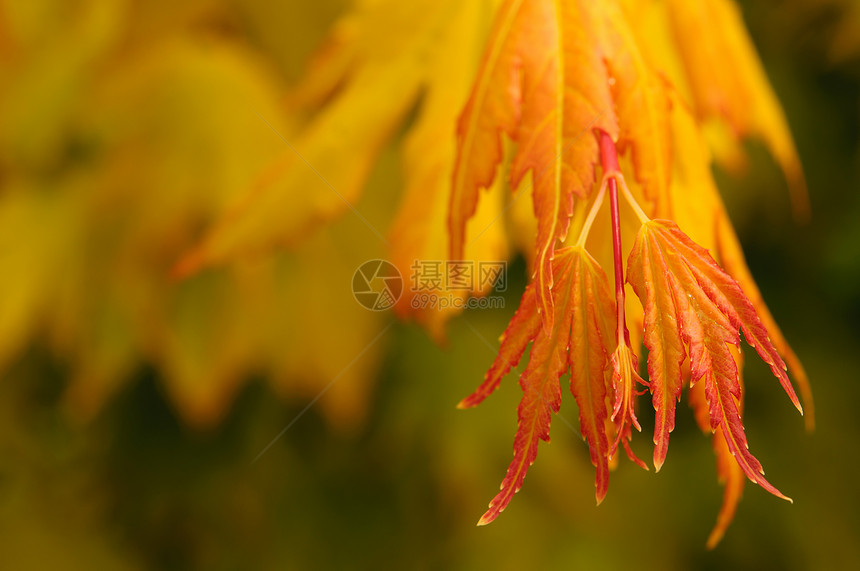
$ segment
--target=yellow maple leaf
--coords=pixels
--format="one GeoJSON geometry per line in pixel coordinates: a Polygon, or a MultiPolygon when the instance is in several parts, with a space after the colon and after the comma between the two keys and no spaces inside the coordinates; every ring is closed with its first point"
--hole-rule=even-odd
{"type": "MultiPolygon", "coordinates": [[[[447,86],[448,77],[440,76],[439,54],[466,44],[482,34],[493,3],[489,0],[474,2],[423,0],[407,4],[390,0],[360,3],[344,25],[337,28],[332,51],[318,60],[320,70],[310,75],[308,92],[321,94],[331,91],[333,85],[342,83],[296,139],[270,167],[207,235],[201,244],[180,263],[177,270],[180,275],[190,274],[205,266],[279,246],[293,246],[319,224],[356,206],[370,171],[381,151],[423,91],[424,100],[432,102],[435,97],[452,97],[455,105],[458,101],[457,88],[447,86]],[[333,66],[344,76],[331,75],[327,64],[333,60],[354,62],[347,75],[347,67],[338,63],[333,66]],[[339,36],[347,33],[347,42],[339,36]]],[[[474,64],[465,56],[460,62],[468,68],[474,64]]]]}
{"type": "Polygon", "coordinates": [[[38,3],[6,3],[0,9],[0,126],[0,223],[0,272],[17,278],[0,280],[0,370],[5,369],[33,343],[43,341],[69,369],[65,402],[72,417],[87,421],[146,363],[154,367],[171,403],[186,422],[197,427],[213,426],[226,414],[236,393],[255,372],[264,371],[278,392],[289,398],[314,396],[342,371],[342,381],[321,397],[322,410],[334,426],[350,427],[362,420],[379,346],[349,368],[351,356],[333,358],[319,349],[334,344],[357,355],[382,328],[378,320],[348,298],[338,306],[331,303],[349,277],[342,268],[357,266],[377,244],[374,235],[351,258],[338,252],[345,230],[329,229],[326,239],[311,240],[290,258],[214,270],[181,283],[170,278],[170,267],[196,236],[196,230],[225,210],[243,188],[285,148],[274,130],[292,136],[301,116],[282,112],[283,81],[263,56],[238,37],[216,33],[238,16],[222,2],[201,0],[176,4],[82,1],[73,10],[58,0],[38,3]],[[310,327],[299,333],[293,323],[312,322],[314,314],[328,324],[351,324],[343,327],[310,327]]]}

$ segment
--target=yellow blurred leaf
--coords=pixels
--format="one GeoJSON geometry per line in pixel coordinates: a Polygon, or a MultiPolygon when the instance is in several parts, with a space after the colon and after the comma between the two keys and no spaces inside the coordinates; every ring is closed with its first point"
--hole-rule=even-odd
{"type": "MultiPolygon", "coordinates": [[[[390,138],[423,89],[426,98],[436,91],[448,91],[447,79],[440,84],[432,55],[446,36],[449,27],[460,21],[458,15],[468,3],[456,1],[421,0],[407,4],[394,0],[381,0],[356,7],[359,13],[348,18],[361,18],[361,30],[349,45],[337,48],[354,52],[354,64],[345,83],[296,138],[286,137],[283,155],[262,174],[239,202],[224,215],[199,246],[184,258],[176,270],[182,275],[190,274],[202,267],[279,246],[293,246],[313,228],[355,206],[380,149],[390,138]]],[[[472,25],[481,30],[490,14],[488,2],[478,2],[484,8],[462,25],[472,25]]],[[[466,57],[449,65],[473,65],[466,57]]]]}
{"type": "Polygon", "coordinates": [[[755,137],[763,141],[782,168],[789,183],[795,215],[804,220],[810,215],[806,185],[799,159],[783,112],[744,26],[740,10],[731,0],[709,0],[698,2],[673,0],[669,11],[674,32],[694,96],[696,111],[700,119],[723,117],[739,137],[755,137]],[[729,62],[733,65],[712,65],[708,62],[729,62]]]}

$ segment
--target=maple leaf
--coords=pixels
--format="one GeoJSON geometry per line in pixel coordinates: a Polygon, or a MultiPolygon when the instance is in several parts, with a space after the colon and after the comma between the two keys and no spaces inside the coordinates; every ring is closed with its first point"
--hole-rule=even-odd
{"type": "Polygon", "coordinates": [[[502,512],[522,485],[528,469],[536,459],[539,440],[549,441],[551,413],[558,413],[561,400],[559,378],[570,369],[571,373],[571,390],[579,406],[581,432],[588,443],[592,462],[596,468],[596,497],[599,504],[608,490],[610,447],[606,431],[606,420],[608,416],[606,374],[609,360],[607,346],[611,341],[609,325],[614,313],[614,306],[605,275],[590,255],[581,247],[568,247],[557,251],[552,262],[557,284],[552,293],[558,314],[549,332],[542,325],[538,316],[535,284],[528,286],[518,309],[502,337],[499,353],[485,377],[484,383],[471,395],[459,403],[461,408],[476,406],[497,388],[505,374],[518,363],[528,344],[532,343],[528,366],[520,377],[520,385],[524,393],[518,408],[518,427],[514,441],[514,456],[501,485],[501,490],[491,502],[479,525],[490,523],[502,512]]]}
{"type": "MultiPolygon", "coordinates": [[[[415,274],[413,266],[423,260],[439,261],[448,260],[448,241],[446,225],[457,141],[453,126],[469,92],[482,45],[481,37],[474,33],[482,11],[481,2],[467,2],[451,15],[426,63],[427,83],[446,87],[429,90],[422,103],[419,115],[403,145],[404,167],[406,182],[399,208],[388,234],[391,260],[398,268],[403,277],[415,274]],[[460,61],[462,65],[452,66],[451,61],[460,61]]],[[[508,248],[504,225],[494,223],[502,215],[502,196],[505,181],[499,176],[469,224],[475,235],[459,259],[468,260],[476,265],[483,261],[491,262],[508,258],[508,248]]],[[[444,339],[444,323],[461,309],[453,303],[445,307],[421,307],[420,296],[428,294],[425,289],[413,287],[406,290],[394,308],[401,318],[411,318],[425,326],[436,340],[444,339]]],[[[461,297],[485,294],[479,284],[470,291],[460,290],[446,293],[461,297]]]]}
{"type": "MultiPolygon", "coordinates": [[[[739,464],[735,460],[727,444],[721,427],[711,430],[709,407],[705,392],[703,383],[698,383],[691,388],[688,394],[688,399],[694,411],[696,421],[701,430],[707,435],[711,436],[716,459],[718,480],[724,485],[724,492],[722,504],[717,517],[717,522],[708,537],[706,547],[711,550],[716,546],[724,535],[734,516],[744,488],[746,477],[739,464]]],[[[744,356],[736,349],[732,348],[732,353],[740,371],[744,356]]],[[[743,403],[743,392],[738,401],[738,408],[742,413],[743,403]]],[[[688,365],[685,369],[686,378],[690,378],[688,365]]]]}
{"type": "MultiPolygon", "coordinates": [[[[279,248],[295,248],[310,232],[356,206],[377,158],[422,94],[436,108],[430,114],[437,128],[452,128],[446,116],[462,104],[456,85],[450,91],[439,58],[468,51],[470,43],[481,37],[493,0],[471,2],[422,0],[406,3],[395,0],[361,2],[339,24],[308,74],[307,82],[297,87],[293,102],[325,103],[296,137],[223,214],[197,245],[176,264],[176,275],[189,276],[204,268],[279,248]]],[[[474,62],[464,56],[456,59],[468,68],[474,62]]],[[[425,172],[410,165],[410,172],[425,172]]],[[[435,160],[431,153],[426,162],[435,160]]]]}
{"type": "Polygon", "coordinates": [[[775,495],[786,498],[764,478],[761,464],[749,451],[740,418],[738,403],[741,393],[737,366],[727,344],[740,345],[739,329],[776,376],[798,410],[802,409],[785,371],[785,365],[771,342],[753,306],[737,284],[710,256],[707,251],[694,243],[672,221],[655,220],[644,223],[628,260],[628,279],[645,308],[645,343],[649,350],[648,369],[657,421],[655,425],[655,466],[661,466],[665,458],[670,433],[674,425],[674,407],[683,384],[680,361],[689,356],[691,383],[702,382],[710,408],[710,425],[712,429],[721,428],[726,444],[747,477],[775,495]]]}
{"type": "Polygon", "coordinates": [[[721,262],[729,274],[736,280],[752,303],[770,337],[771,342],[785,361],[791,371],[800,391],[804,407],[804,419],[807,430],[811,431],[815,429],[814,401],[810,381],[803,365],[783,334],[766,304],[747,266],[739,241],[724,210],[718,222],[716,248],[721,262]]]}
{"type": "MultiPolygon", "coordinates": [[[[198,429],[219,423],[250,376],[264,371],[272,388],[284,397],[313,398],[339,374],[341,381],[319,399],[320,410],[331,425],[347,429],[362,421],[381,345],[367,346],[380,330],[379,316],[362,309],[343,289],[357,266],[382,245],[374,235],[341,237],[345,228],[327,228],[304,240],[287,256],[215,269],[179,283],[169,278],[171,264],[192,244],[201,225],[214,219],[285,147],[261,117],[289,138],[302,118],[296,109],[284,113],[282,81],[255,37],[209,35],[240,16],[222,2],[205,0],[180,6],[152,3],[83,2],[58,32],[55,19],[61,2],[0,9],[0,100],[0,179],[0,273],[11,278],[0,283],[0,375],[34,343],[49,346],[51,354],[68,366],[62,407],[77,421],[91,421],[145,363],[159,376],[165,398],[183,422],[198,429]],[[361,353],[363,358],[343,372],[351,357],[361,353]]],[[[378,203],[390,204],[386,197],[373,195],[362,204],[365,212],[373,218],[378,203]]],[[[330,95],[322,85],[306,101],[330,95]]],[[[288,8],[296,18],[307,9],[288,8]]]]}
{"type": "Polygon", "coordinates": [[[797,218],[806,219],[809,215],[809,203],[803,171],[783,112],[755,51],[753,44],[745,30],[739,8],[730,0],[703,0],[696,2],[672,0],[668,12],[672,29],[680,47],[678,52],[683,62],[697,112],[701,118],[720,117],[730,123],[735,138],[751,136],[762,139],[781,166],[790,185],[793,206],[797,218]],[[713,65],[720,61],[731,61],[734,65],[713,65]]]}
{"type": "Polygon", "coordinates": [[[480,190],[492,184],[503,156],[502,135],[506,135],[518,144],[511,166],[510,185],[517,189],[527,172],[532,174],[534,211],[537,222],[536,255],[536,291],[547,332],[553,328],[552,261],[556,243],[567,234],[574,196],[587,197],[594,182],[594,167],[597,161],[597,143],[588,133],[593,127],[617,134],[609,88],[608,70],[594,47],[596,41],[588,24],[595,16],[588,3],[551,0],[509,0],[499,9],[480,71],[459,122],[459,146],[453,181],[449,226],[451,234],[451,259],[461,259],[465,243],[465,225],[476,209],[480,190]]]}
{"type": "Polygon", "coordinates": [[[671,119],[674,145],[685,150],[675,156],[671,190],[671,198],[673,205],[673,220],[687,231],[689,236],[698,244],[710,250],[718,262],[738,283],[755,308],[756,312],[769,333],[771,341],[786,362],[801,393],[804,406],[804,420],[808,430],[814,429],[814,404],[809,380],[802,364],[782,333],[765,302],[746,263],[742,249],[713,179],[710,166],[711,155],[693,112],[680,98],[677,93],[671,93],[672,108],[671,119]]]}
{"type": "MultiPolygon", "coordinates": [[[[480,205],[481,193],[505,170],[504,138],[513,142],[510,185],[520,193],[530,173],[536,240],[530,259],[534,280],[503,337],[499,355],[480,388],[463,404],[474,405],[493,390],[530,341],[534,341],[529,367],[540,357],[554,374],[558,373],[554,352],[533,347],[557,330],[555,320],[568,318],[555,306],[570,283],[555,276],[554,251],[560,245],[588,248],[603,267],[615,267],[615,338],[605,334],[606,375],[604,393],[612,398],[612,410],[602,434],[615,434],[607,455],[611,459],[622,441],[632,461],[641,464],[629,447],[633,427],[639,429],[635,406],[638,385],[649,387],[655,412],[654,465],[658,471],[665,461],[677,403],[688,380],[681,371],[690,370],[705,396],[710,428],[722,436],[722,444],[715,443],[720,478],[728,483],[720,521],[709,543],[719,540],[739,498],[738,472],[781,496],[760,474],[760,463],[748,452],[739,417],[740,377],[728,346],[739,343],[739,329],[769,364],[799,409],[782,357],[787,360],[809,405],[812,397],[803,368],[777,328],[750,275],[711,175],[711,154],[716,147],[708,125],[729,126],[733,137],[762,137],[790,180],[796,213],[806,209],[802,172],[786,123],[736,10],[723,0],[709,0],[693,7],[682,3],[590,2],[509,2],[501,6],[474,87],[458,124],[459,142],[449,216],[452,258],[462,253],[467,223],[480,205]],[[727,267],[724,272],[700,245],[669,233],[673,256],[661,256],[643,236],[664,222],[650,218],[675,220],[694,230],[697,242],[711,247],[727,267]],[[640,338],[648,349],[648,384],[636,373],[640,338]],[[638,235],[624,276],[622,235],[632,238],[638,235]],[[642,303],[640,308],[626,302],[625,283],[630,283],[642,303]],[[610,216],[594,221],[608,189],[610,216]],[[591,192],[598,162],[604,174],[599,193],[591,192]],[[631,207],[623,212],[617,199],[621,188],[631,207]],[[597,138],[572,136],[582,131],[592,131],[597,138]]],[[[492,520],[522,483],[524,461],[533,461],[539,437],[525,438],[521,426],[535,422],[537,401],[524,396],[514,459],[501,490],[481,522],[492,520]]],[[[598,361],[571,359],[571,367],[591,366],[598,361]]],[[[556,403],[543,404],[548,430],[548,417],[556,403]]],[[[605,458],[597,458],[599,496],[601,471],[605,458]]],[[[538,381],[521,377],[524,390],[538,381]]]]}
{"type": "Polygon", "coordinates": [[[647,45],[638,38],[632,15],[628,13],[631,4],[612,1],[601,5],[603,20],[602,45],[613,86],[612,93],[620,130],[618,138],[621,154],[629,145],[636,180],[641,185],[645,199],[651,202],[654,213],[670,216],[672,204],[668,196],[672,159],[672,145],[669,117],[670,104],[665,83],[654,64],[647,57],[642,46],[647,45]]]}

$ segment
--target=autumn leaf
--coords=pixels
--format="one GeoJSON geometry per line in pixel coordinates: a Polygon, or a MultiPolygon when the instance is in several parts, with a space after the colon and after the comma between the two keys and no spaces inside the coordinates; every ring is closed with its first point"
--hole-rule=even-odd
{"type": "MultiPolygon", "coordinates": [[[[661,469],[667,453],[669,434],[674,428],[675,407],[682,389],[681,365],[687,357],[680,331],[680,325],[683,321],[683,316],[678,313],[674,305],[673,292],[669,287],[659,288],[655,286],[645,289],[636,290],[643,304],[645,313],[645,333],[644,342],[649,351],[648,364],[649,381],[656,413],[654,441],[655,445],[654,458],[655,471],[661,469]]],[[[635,290],[638,283],[656,284],[657,280],[668,279],[664,274],[665,268],[650,258],[646,258],[636,268],[637,274],[631,273],[634,269],[628,266],[628,277],[635,290]]]]}
{"type": "MultiPolygon", "coordinates": [[[[498,386],[501,378],[533,339],[528,371],[533,371],[539,358],[552,378],[560,374],[555,352],[535,349],[547,341],[543,336],[558,336],[556,319],[566,327],[570,278],[561,279],[553,256],[567,248],[588,248],[596,267],[613,267],[615,331],[604,332],[600,357],[576,349],[582,327],[569,337],[572,371],[604,366],[603,394],[612,401],[611,414],[597,431],[594,420],[598,417],[581,408],[583,430],[598,468],[598,499],[606,491],[602,481],[606,459],[613,459],[618,444],[623,443],[631,459],[640,464],[628,444],[639,425],[635,408],[638,386],[650,389],[655,415],[654,464],[658,471],[666,459],[677,403],[691,380],[683,371],[692,371],[694,385],[702,385],[710,430],[722,435],[716,444],[719,474],[726,483],[726,500],[711,545],[724,533],[739,498],[738,472],[782,496],[761,476],[761,465],[748,451],[740,419],[739,399],[742,390],[738,368],[728,347],[740,344],[740,330],[770,366],[797,407],[799,403],[785,371],[783,357],[790,365],[806,401],[812,400],[803,368],[784,340],[751,277],[710,171],[713,154],[725,159],[724,148],[717,145],[713,132],[732,133],[718,143],[733,145],[738,137],[761,137],[788,176],[796,211],[805,211],[805,189],[800,164],[781,111],[735,8],[723,0],[709,0],[693,7],[683,3],[587,2],[505,2],[498,12],[484,58],[460,121],[449,218],[452,257],[460,255],[466,242],[466,225],[481,205],[482,194],[510,164],[510,185],[517,191],[512,204],[530,183],[535,222],[535,249],[530,258],[534,276],[520,308],[503,336],[499,355],[482,385],[463,405],[474,405],[498,386]],[[648,349],[648,382],[638,378],[637,365],[640,338],[648,349]],[[641,307],[626,303],[627,282],[642,302],[641,307]],[[678,232],[674,220],[693,230],[697,243],[678,232]],[[624,243],[638,235],[626,267],[624,243]],[[725,265],[725,272],[697,242],[711,248],[725,265]],[[593,192],[596,167],[602,168],[600,191],[593,192]],[[512,159],[504,153],[506,139],[513,144],[512,159]],[[604,450],[602,436],[612,434],[613,443],[604,450]]],[[[548,416],[559,404],[551,399],[538,402],[530,391],[549,390],[546,379],[520,378],[526,395],[519,408],[520,429],[515,440],[515,457],[501,490],[482,520],[484,524],[496,516],[520,487],[527,466],[535,458],[538,439],[548,435],[548,416]]]]}
{"type": "Polygon", "coordinates": [[[786,363],[800,391],[804,407],[804,421],[809,431],[814,428],[814,404],[808,377],[799,359],[785,338],[765,302],[749,270],[739,241],[721,199],[710,169],[711,154],[707,146],[706,137],[697,124],[693,111],[681,100],[677,93],[671,93],[673,109],[671,117],[674,144],[685,151],[675,157],[671,191],[673,206],[673,220],[686,230],[691,239],[712,252],[716,260],[738,283],[755,308],[756,312],[767,330],[773,344],[786,363]]]}
{"type": "Polygon", "coordinates": [[[522,486],[526,473],[536,458],[539,440],[549,441],[550,415],[558,412],[561,402],[559,378],[570,369],[571,373],[571,390],[579,406],[581,431],[589,446],[592,462],[596,468],[596,498],[600,504],[608,489],[610,447],[606,432],[608,345],[611,341],[610,329],[614,306],[605,274],[582,247],[571,247],[558,250],[553,260],[553,271],[558,280],[553,292],[553,301],[558,312],[550,331],[546,331],[538,317],[537,298],[534,284],[527,288],[520,306],[503,336],[499,354],[487,374],[484,382],[475,392],[460,403],[460,408],[475,407],[497,388],[505,374],[518,363],[528,344],[532,343],[528,364],[519,381],[524,394],[518,408],[518,428],[514,442],[514,458],[501,485],[501,491],[491,502],[479,525],[490,523],[504,510],[514,495],[522,486]]]}
{"type": "Polygon", "coordinates": [[[811,431],[815,429],[814,401],[810,382],[804,367],[780,329],[765,302],[747,266],[740,244],[727,215],[723,212],[717,227],[717,252],[722,263],[728,273],[737,281],[752,303],[779,354],[783,357],[799,388],[804,406],[804,419],[807,430],[811,431]]]}
{"type": "MultiPolygon", "coordinates": [[[[707,549],[713,549],[721,540],[734,517],[739,502],[741,498],[746,480],[746,476],[740,466],[735,460],[726,442],[722,428],[711,430],[709,407],[705,392],[703,383],[698,383],[690,389],[688,396],[689,403],[693,409],[696,421],[702,432],[711,438],[716,460],[716,465],[718,480],[724,487],[723,500],[717,518],[717,522],[709,535],[706,543],[707,549]]],[[[730,347],[740,370],[743,362],[743,357],[741,352],[730,347]]],[[[742,414],[743,404],[743,391],[738,401],[739,410],[742,414]]],[[[689,366],[685,372],[689,379],[689,366]]]]}
{"type": "Polygon", "coordinates": [[[646,200],[650,202],[654,212],[670,216],[672,205],[668,197],[672,157],[671,137],[669,127],[669,113],[670,105],[664,81],[653,64],[647,58],[637,39],[631,15],[624,10],[629,10],[629,2],[622,8],[619,2],[608,2],[601,6],[605,22],[603,41],[607,64],[613,81],[612,94],[619,124],[619,152],[623,153],[629,145],[636,180],[641,186],[646,200]]]}
{"type": "Polygon", "coordinates": [[[654,220],[643,225],[628,261],[628,279],[645,307],[645,343],[649,350],[648,367],[657,420],[655,427],[655,466],[662,466],[667,451],[669,434],[674,426],[674,410],[683,382],[680,365],[679,339],[690,360],[691,384],[702,382],[710,409],[710,427],[722,430],[727,445],[748,478],[779,497],[786,498],[764,478],[761,465],[748,449],[738,407],[741,391],[737,367],[727,345],[740,345],[739,329],[774,373],[798,410],[802,409],[785,371],[785,365],[772,344],[751,303],[734,280],[719,267],[705,250],[694,243],[671,221],[654,220]]]}
{"type": "Polygon", "coordinates": [[[512,163],[510,185],[516,189],[527,173],[531,173],[533,183],[532,198],[537,227],[535,272],[536,290],[547,333],[552,329],[554,311],[551,290],[554,283],[551,260],[558,241],[566,236],[573,209],[573,197],[587,198],[593,184],[597,145],[589,130],[599,128],[610,133],[617,133],[609,90],[609,76],[591,33],[592,9],[586,3],[549,0],[509,0],[499,9],[480,71],[459,123],[459,145],[451,195],[450,226],[452,259],[461,259],[466,242],[465,223],[475,213],[480,191],[492,184],[503,156],[503,134],[518,144],[512,163]]]}
{"type": "MultiPolygon", "coordinates": [[[[145,365],[154,371],[166,400],[185,424],[198,429],[214,427],[230,412],[232,402],[253,376],[263,373],[274,391],[286,399],[312,399],[337,376],[341,381],[321,396],[317,406],[331,427],[349,430],[362,422],[383,343],[367,346],[382,330],[380,317],[357,305],[344,286],[367,255],[384,256],[384,243],[371,233],[356,235],[355,227],[330,227],[300,238],[292,253],[215,268],[180,282],[170,279],[170,267],[241,193],[284,152],[284,143],[272,130],[292,138],[306,119],[295,107],[284,111],[282,78],[256,40],[222,33],[240,16],[223,2],[205,0],[168,6],[161,3],[137,3],[131,6],[87,0],[67,14],[62,1],[0,7],[0,171],[0,274],[17,277],[0,281],[0,373],[6,373],[34,345],[44,346],[68,371],[62,403],[67,415],[80,423],[93,420],[145,365]],[[360,352],[363,358],[344,369],[360,352]]],[[[361,205],[367,216],[378,217],[396,198],[377,190],[361,205]]],[[[454,120],[469,84],[465,84],[459,101],[447,101],[450,145],[454,145],[454,120]]],[[[302,105],[321,106],[334,87],[319,85],[302,105]]],[[[460,35],[479,45],[482,38],[459,26],[460,35]]]]}
{"type": "MultiPolygon", "coordinates": [[[[388,232],[390,258],[405,278],[415,274],[415,266],[422,261],[448,261],[448,236],[446,224],[457,141],[453,126],[469,92],[482,46],[481,36],[475,33],[484,7],[478,2],[465,2],[457,11],[453,11],[426,64],[427,82],[439,88],[429,90],[422,103],[419,115],[404,142],[403,157],[406,182],[399,208],[388,232]],[[459,61],[460,65],[452,66],[451,61],[459,61]]],[[[475,215],[469,222],[473,237],[458,260],[467,260],[475,265],[485,262],[495,262],[509,258],[505,224],[501,221],[505,181],[499,176],[475,215]]],[[[436,340],[443,340],[445,322],[461,310],[452,303],[447,307],[421,307],[421,296],[429,294],[425,288],[409,287],[394,307],[399,317],[422,323],[436,340]]],[[[446,292],[459,298],[488,293],[477,282],[472,289],[446,292]]]]}
{"type": "Polygon", "coordinates": [[[693,100],[700,118],[720,117],[727,121],[736,137],[752,137],[760,139],[766,144],[782,168],[789,183],[795,215],[802,220],[809,217],[809,205],[805,179],[786,119],[743,24],[739,8],[729,0],[705,0],[698,2],[672,0],[668,11],[675,36],[682,49],[679,50],[694,96],[693,100]],[[712,65],[720,60],[733,62],[733,65],[712,65]]]}
{"type": "MultiPolygon", "coordinates": [[[[445,107],[440,109],[437,101],[433,113],[437,128],[446,128],[445,116],[461,105],[456,86],[448,93],[447,77],[440,74],[440,57],[458,50],[469,50],[468,45],[481,37],[493,0],[471,2],[424,0],[409,3],[385,0],[361,3],[343,19],[309,73],[306,85],[297,86],[296,101],[325,102],[296,137],[289,138],[281,155],[267,166],[205,234],[200,242],[179,261],[174,271],[181,276],[193,275],[202,268],[277,249],[294,248],[312,231],[350,210],[355,209],[371,171],[381,153],[422,93],[429,102],[442,97],[445,107]]],[[[467,69],[474,63],[464,56],[456,60],[467,69]]],[[[444,133],[434,140],[445,140],[444,133]]]]}

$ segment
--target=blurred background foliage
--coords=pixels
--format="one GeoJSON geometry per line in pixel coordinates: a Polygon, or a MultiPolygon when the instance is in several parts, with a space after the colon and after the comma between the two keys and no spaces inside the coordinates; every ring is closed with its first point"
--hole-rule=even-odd
{"type": "MultiPolygon", "coordinates": [[[[288,254],[204,273],[180,284],[170,279],[170,267],[209,223],[285,145],[273,128],[289,137],[306,119],[285,96],[347,0],[268,2],[264,0],[0,0],[0,548],[6,569],[488,569],[844,569],[860,567],[860,467],[854,450],[860,431],[860,389],[851,372],[860,344],[860,10],[852,0],[771,0],[744,3],[745,16],[793,129],[809,182],[814,215],[810,225],[794,225],[781,173],[763,149],[751,145],[751,160],[741,175],[718,173],[719,183],[764,296],[809,371],[815,389],[818,429],[809,435],[763,364],[747,362],[746,430],[773,483],[796,500],[788,506],[751,485],[722,544],[712,553],[703,549],[722,497],[713,475],[714,456],[689,414],[680,414],[669,461],[657,477],[622,462],[603,506],[593,506],[593,469],[575,427],[575,404],[568,398],[527,484],[504,515],[487,529],[474,526],[508,463],[519,390],[510,382],[480,409],[464,412],[453,406],[477,384],[493,357],[493,344],[516,305],[527,274],[522,260],[514,263],[505,311],[471,311],[452,322],[446,347],[437,346],[420,328],[360,309],[348,291],[352,272],[363,260],[384,256],[382,245],[356,216],[347,215],[288,254]],[[287,425],[291,428],[255,461],[287,425]]],[[[374,225],[387,227],[402,186],[398,140],[381,156],[358,208],[374,225]]]]}

